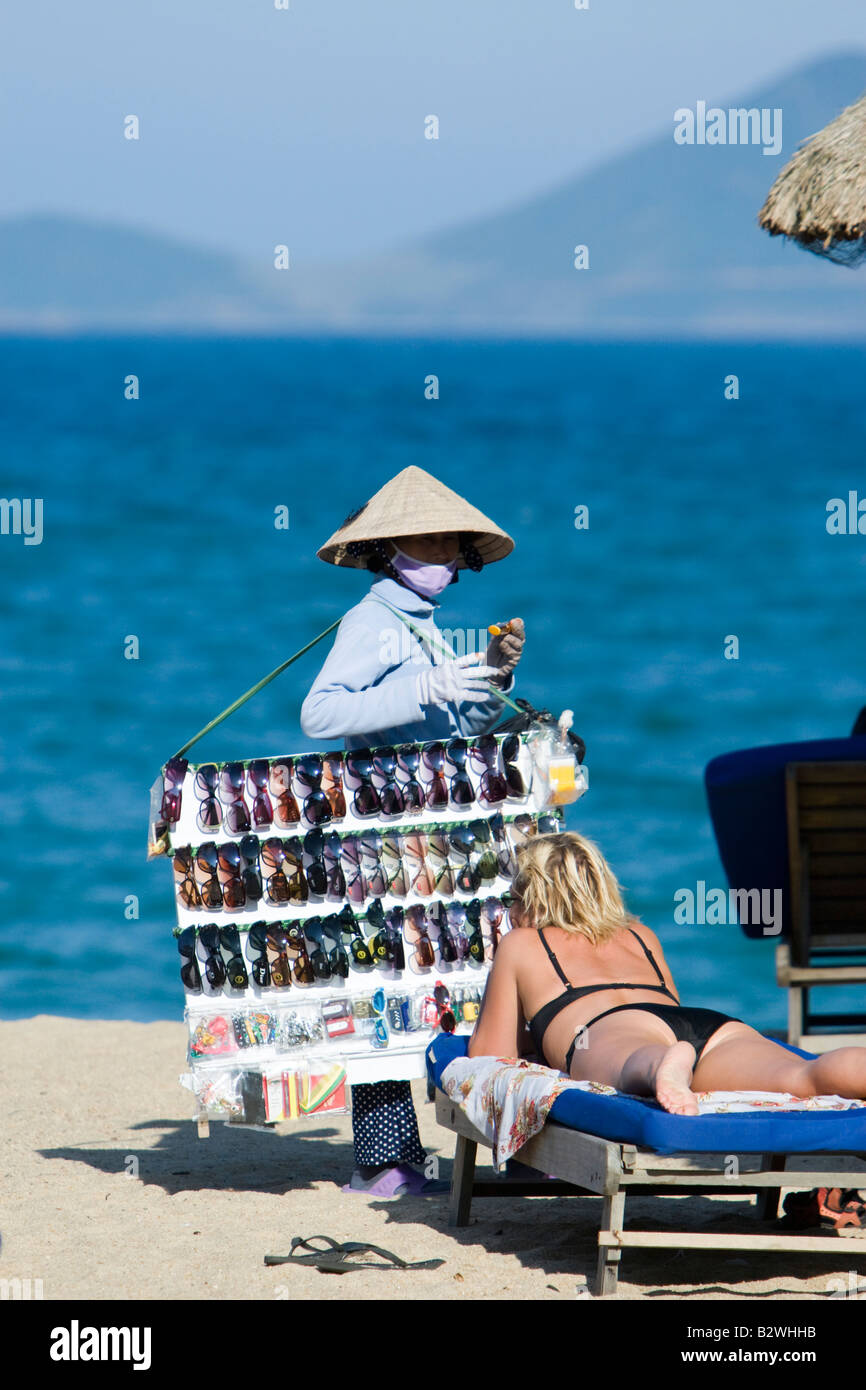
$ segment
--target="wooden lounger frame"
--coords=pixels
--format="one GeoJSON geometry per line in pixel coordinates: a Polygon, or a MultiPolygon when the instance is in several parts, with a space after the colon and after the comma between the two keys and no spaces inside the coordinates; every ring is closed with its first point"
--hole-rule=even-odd
{"type": "MultiPolygon", "coordinates": [[[[471,1203],[474,1197],[593,1195],[603,1198],[596,1275],[590,1290],[597,1296],[615,1295],[621,1253],[626,1246],[840,1253],[841,1244],[846,1258],[866,1258],[866,1239],[842,1242],[834,1235],[700,1233],[624,1230],[625,1199],[628,1192],[660,1195],[666,1192],[758,1194],[758,1218],[771,1221],[777,1215],[781,1187],[855,1187],[859,1173],[789,1166],[794,1160],[831,1162],[844,1152],[798,1154],[685,1154],[666,1157],[630,1144],[610,1141],[548,1121],[543,1130],[524,1145],[515,1157],[518,1162],[557,1176],[557,1180],[519,1182],[496,1179],[474,1181],[477,1146],[491,1147],[488,1139],[470,1123],[463,1111],[437,1088],[436,1117],[439,1124],[457,1135],[449,1208],[449,1226],[462,1227],[469,1223],[471,1203]],[[730,1174],[731,1158],[736,1158],[735,1172],[730,1174]]],[[[866,1163],[866,1152],[854,1155],[866,1163]]]]}
{"type": "Polygon", "coordinates": [[[815,1051],[845,1045],[866,1043],[866,1012],[817,1014],[810,1008],[810,989],[817,986],[866,984],[866,762],[801,762],[786,765],[786,803],[789,859],[791,939],[778,944],[776,956],[777,982],[788,990],[788,1042],[815,1051]],[[856,1027],[858,1033],[840,1031],[856,1027]]]}

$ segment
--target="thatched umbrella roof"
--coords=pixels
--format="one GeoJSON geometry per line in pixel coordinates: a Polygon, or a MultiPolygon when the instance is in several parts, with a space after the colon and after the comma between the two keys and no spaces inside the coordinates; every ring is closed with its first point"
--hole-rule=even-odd
{"type": "Polygon", "coordinates": [[[778,176],[758,216],[759,224],[773,235],[784,235],[795,240],[806,249],[840,263],[854,265],[866,257],[866,96],[863,96],[820,131],[805,142],[778,176]]]}

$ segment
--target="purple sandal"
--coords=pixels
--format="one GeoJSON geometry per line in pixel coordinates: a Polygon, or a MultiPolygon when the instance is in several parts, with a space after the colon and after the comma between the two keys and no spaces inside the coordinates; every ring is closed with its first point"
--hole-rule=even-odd
{"type": "Polygon", "coordinates": [[[365,1180],[357,1173],[353,1174],[350,1183],[341,1187],[343,1192],[354,1195],[363,1195],[386,1199],[402,1196],[424,1196],[441,1194],[449,1192],[449,1184],[441,1181],[425,1179],[424,1175],[407,1164],[399,1164],[384,1170],[371,1179],[365,1180]]]}

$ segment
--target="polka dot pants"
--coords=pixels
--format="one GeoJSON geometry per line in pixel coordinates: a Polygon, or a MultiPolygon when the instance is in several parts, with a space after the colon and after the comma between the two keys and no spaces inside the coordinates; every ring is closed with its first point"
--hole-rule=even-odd
{"type": "Polygon", "coordinates": [[[395,1163],[422,1163],[427,1153],[421,1144],[417,1121],[412,1100],[410,1083],[406,1081],[387,1081],[378,1083],[352,1086],[352,1110],[355,1163],[360,1166],[395,1163]]]}

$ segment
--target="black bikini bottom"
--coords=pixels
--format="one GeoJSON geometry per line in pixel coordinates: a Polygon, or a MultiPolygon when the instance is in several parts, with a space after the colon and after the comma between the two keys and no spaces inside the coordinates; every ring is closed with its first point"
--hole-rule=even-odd
{"type": "MultiPolygon", "coordinates": [[[[644,1003],[637,1005],[622,1005],[611,1008],[598,1015],[582,1026],[581,1032],[604,1017],[625,1010],[647,1012],[661,1018],[673,1031],[677,1040],[686,1040],[695,1047],[697,1060],[712,1035],[726,1023],[740,1020],[720,1012],[703,1008],[644,1003]]],[[[577,1035],[566,1054],[565,1071],[570,1074],[570,1067],[577,1044],[577,1035]]]]}

